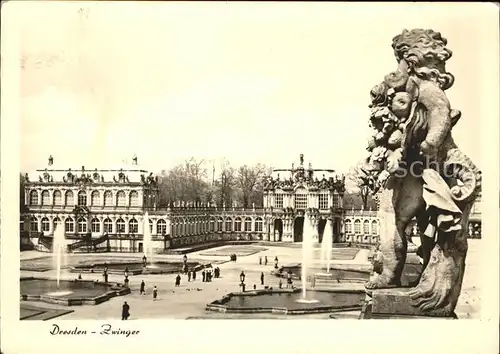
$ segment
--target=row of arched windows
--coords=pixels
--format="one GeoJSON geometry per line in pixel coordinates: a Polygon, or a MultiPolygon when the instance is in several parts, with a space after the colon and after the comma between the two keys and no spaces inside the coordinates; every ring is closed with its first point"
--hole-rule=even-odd
{"type": "MultiPolygon", "coordinates": [[[[102,197],[105,206],[139,206],[139,194],[136,190],[129,193],[128,201],[124,191],[118,191],[114,199],[112,191],[105,191],[102,197]]],[[[55,190],[51,198],[48,190],[41,191],[41,205],[74,205],[74,192],[69,190],[64,193],[64,200],[61,191],[55,190]]],[[[99,191],[95,190],[90,194],[90,206],[98,206],[102,205],[101,194],[99,191]]],[[[77,195],[77,205],[83,206],[87,205],[87,191],[79,191],[77,195]]],[[[29,205],[39,205],[39,194],[37,190],[32,190],[29,195],[29,205]]]]}
{"type": "Polygon", "coordinates": [[[378,223],[375,219],[371,223],[371,231],[370,228],[370,220],[365,220],[362,224],[360,219],[358,219],[354,220],[354,224],[350,219],[346,219],[345,222],[345,233],[348,234],[370,234],[370,230],[372,235],[377,235],[378,233],[378,223]]]}
{"type": "MultiPolygon", "coordinates": [[[[88,224],[87,219],[83,217],[76,219],[76,225],[73,218],[70,217],[65,219],[65,232],[72,233],[86,233],[90,231],[93,233],[101,233],[101,222],[98,218],[93,218],[90,223],[90,230],[87,230],[88,224]]],[[[49,218],[45,217],[41,218],[41,230],[39,230],[38,224],[38,220],[36,217],[32,217],[30,227],[31,231],[35,231],[50,232],[50,223],[49,218]]],[[[165,220],[161,219],[157,220],[156,234],[167,234],[167,224],[165,220]]],[[[128,223],[129,228],[127,233],[138,234],[138,228],[139,222],[135,219],[131,219],[128,223]]],[[[106,218],[103,223],[103,233],[113,233],[113,223],[111,219],[106,218]]],[[[125,233],[125,228],[126,222],[120,217],[116,222],[116,233],[125,233]]],[[[61,221],[57,216],[53,221],[53,230],[55,230],[57,226],[61,221]]],[[[150,232],[153,232],[153,223],[151,219],[149,222],[150,232]]]]}
{"type": "MultiPolygon", "coordinates": [[[[216,221],[215,218],[211,218],[209,222],[210,224],[210,232],[219,231],[234,231],[238,232],[243,231],[249,232],[252,231],[252,224],[253,222],[251,217],[246,217],[243,221],[241,217],[236,217],[234,220],[229,216],[224,219],[223,217],[218,217],[216,221]]],[[[263,220],[260,216],[255,219],[255,231],[260,232],[263,230],[263,220]]],[[[180,223],[186,223],[190,224],[193,220],[186,220],[175,218],[173,222],[174,226],[180,223]]],[[[193,222],[197,222],[196,218],[193,222]]]]}

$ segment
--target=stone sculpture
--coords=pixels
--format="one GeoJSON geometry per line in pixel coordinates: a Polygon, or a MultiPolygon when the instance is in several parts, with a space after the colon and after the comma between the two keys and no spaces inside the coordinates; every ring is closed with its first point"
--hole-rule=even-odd
{"type": "Polygon", "coordinates": [[[368,144],[369,156],[357,166],[355,176],[357,186],[368,185],[379,199],[379,217],[381,222],[380,243],[383,259],[383,268],[381,273],[365,285],[369,295],[377,289],[384,289],[415,285],[407,294],[412,307],[421,315],[438,316],[453,316],[460,293],[465,269],[469,212],[481,187],[481,173],[471,160],[462,153],[453,140],[451,130],[461,116],[460,111],[452,109],[445,93],[454,83],[453,74],[446,72],[445,63],[453,54],[446,46],[448,41],[438,32],[428,29],[413,29],[404,31],[393,39],[392,47],[398,63],[397,70],[385,76],[384,81],[371,90],[371,107],[370,125],[373,129],[373,135],[368,144]],[[419,253],[423,259],[423,269],[419,279],[415,284],[400,284],[407,253],[407,240],[404,230],[415,216],[417,221],[421,242],[419,253]]]}

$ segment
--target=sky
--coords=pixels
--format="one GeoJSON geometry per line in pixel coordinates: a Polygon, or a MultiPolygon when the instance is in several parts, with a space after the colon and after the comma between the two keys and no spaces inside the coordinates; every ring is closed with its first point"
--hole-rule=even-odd
{"type": "Polygon", "coordinates": [[[331,168],[343,173],[365,155],[365,146],[370,133],[368,126],[370,89],[397,66],[391,46],[392,38],[406,28],[430,28],[441,31],[453,53],[446,69],[456,77],[455,85],[446,92],[453,107],[462,111],[462,117],[452,133],[462,150],[481,166],[479,117],[490,113],[480,97],[488,88],[482,54],[489,45],[487,24],[477,19],[483,6],[463,3],[440,5],[409,4],[261,3],[94,3],[48,2],[42,4],[31,4],[33,11],[24,11],[20,22],[21,90],[21,172],[46,167],[48,155],[52,155],[57,167],[113,167],[136,154],[141,167],[155,172],[172,167],[190,157],[212,161],[218,167],[224,158],[234,165],[263,163],[276,168],[287,168],[303,154],[306,164],[311,162],[314,168],[331,168]]]}

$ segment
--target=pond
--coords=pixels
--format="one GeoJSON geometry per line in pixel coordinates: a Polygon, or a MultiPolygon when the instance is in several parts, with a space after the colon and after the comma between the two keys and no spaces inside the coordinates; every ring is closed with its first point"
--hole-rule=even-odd
{"type": "Polygon", "coordinates": [[[292,291],[270,290],[263,291],[253,291],[242,293],[233,293],[229,294],[222,299],[207,305],[207,310],[227,312],[256,313],[271,312],[276,313],[299,314],[303,314],[325,312],[330,312],[342,309],[361,309],[364,300],[366,296],[364,291],[347,290],[323,291],[317,291],[307,290],[306,301],[304,301],[301,290],[292,291]]]}

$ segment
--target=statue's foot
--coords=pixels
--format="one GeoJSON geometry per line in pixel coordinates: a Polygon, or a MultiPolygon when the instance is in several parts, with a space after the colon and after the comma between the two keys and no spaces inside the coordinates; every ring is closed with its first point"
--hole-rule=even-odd
{"type": "Polygon", "coordinates": [[[401,285],[400,281],[395,281],[394,279],[383,274],[377,274],[371,280],[366,283],[365,284],[365,289],[366,293],[370,296],[372,295],[372,291],[376,289],[384,289],[400,287],[401,285]]]}

